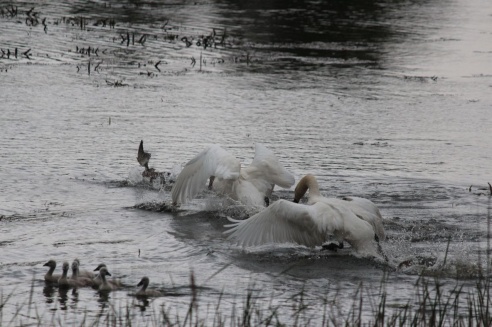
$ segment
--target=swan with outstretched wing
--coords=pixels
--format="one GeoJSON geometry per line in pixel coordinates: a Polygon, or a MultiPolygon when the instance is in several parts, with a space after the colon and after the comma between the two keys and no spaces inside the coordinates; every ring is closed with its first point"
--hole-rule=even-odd
{"type": "Polygon", "coordinates": [[[359,198],[349,200],[326,198],[320,194],[318,183],[313,175],[306,175],[299,182],[295,190],[295,198],[293,203],[286,200],[279,200],[260,212],[245,220],[238,220],[227,218],[233,223],[225,226],[231,229],[224,232],[241,246],[253,246],[271,243],[295,243],[310,247],[321,246],[333,236],[339,245],[332,244],[323,247],[332,250],[343,247],[343,241],[347,241],[356,252],[374,255],[381,255],[386,259],[379,244],[379,233],[384,239],[384,229],[382,225],[382,219],[377,221],[381,216],[377,207],[368,200],[359,198]],[[307,204],[297,203],[309,189],[309,196],[307,204]],[[376,229],[373,225],[379,226],[376,229]]]}
{"type": "Polygon", "coordinates": [[[295,182],[294,176],[282,166],[273,152],[260,143],[255,145],[255,156],[251,164],[242,170],[240,161],[218,145],[212,145],[201,152],[187,163],[179,175],[171,192],[173,205],[183,204],[192,199],[201,191],[207,188],[207,180],[209,180],[208,188],[229,197],[246,205],[257,206],[263,206],[268,205],[267,200],[276,184],[284,188],[290,188],[295,182]]]}

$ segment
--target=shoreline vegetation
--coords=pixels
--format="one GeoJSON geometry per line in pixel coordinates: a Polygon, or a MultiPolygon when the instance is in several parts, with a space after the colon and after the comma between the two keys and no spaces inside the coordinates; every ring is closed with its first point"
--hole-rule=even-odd
{"type": "MultiPolygon", "coordinates": [[[[33,302],[33,294],[39,291],[39,281],[33,276],[28,299],[23,303],[11,303],[15,290],[6,295],[0,289],[0,326],[169,326],[188,327],[211,326],[215,327],[288,326],[472,326],[492,326],[491,270],[492,262],[490,242],[492,235],[491,205],[487,211],[486,250],[478,249],[479,263],[476,277],[472,279],[449,278],[436,271],[421,271],[415,282],[404,298],[396,299],[394,295],[387,292],[386,287],[391,281],[393,270],[385,270],[378,287],[368,287],[362,282],[349,294],[334,286],[311,295],[302,288],[289,297],[278,300],[274,293],[266,295],[264,289],[256,288],[253,281],[242,295],[231,297],[231,293],[219,292],[216,303],[211,303],[209,297],[195,281],[195,273],[191,271],[186,293],[179,296],[182,300],[178,301],[175,294],[164,292],[163,301],[156,301],[152,298],[133,296],[112,302],[109,298],[109,292],[99,292],[99,310],[70,310],[66,308],[53,308],[40,313],[37,303],[33,302]],[[485,259],[483,266],[480,259],[485,259]]],[[[78,298],[77,289],[59,289],[59,304],[68,302],[68,292],[78,298]]],[[[47,283],[43,290],[46,297],[49,289],[52,295],[56,286],[47,283]]],[[[449,238],[444,256],[443,268],[447,257],[450,243],[449,238]]],[[[224,269],[220,268],[212,277],[224,269]]]]}
{"type": "MultiPolygon", "coordinates": [[[[33,293],[38,291],[34,278],[31,285],[30,296],[25,303],[15,304],[15,310],[6,311],[6,306],[10,304],[13,292],[7,295],[0,294],[0,326],[191,326],[232,326],[236,327],[249,326],[488,326],[492,325],[492,304],[490,290],[490,279],[486,273],[474,282],[457,280],[453,286],[449,286],[450,280],[437,277],[418,277],[411,294],[399,304],[391,303],[385,287],[388,275],[384,274],[378,289],[368,289],[361,282],[350,297],[351,303],[336,287],[317,297],[302,290],[281,303],[276,302],[274,296],[265,296],[262,290],[251,285],[245,295],[231,302],[231,298],[225,299],[224,293],[219,294],[217,304],[207,303],[206,295],[200,296],[201,288],[195,284],[193,271],[190,278],[188,301],[178,301],[170,297],[162,302],[155,302],[150,298],[129,297],[126,303],[115,304],[108,300],[108,293],[100,293],[101,308],[99,312],[92,311],[72,312],[68,310],[52,310],[41,314],[37,304],[32,301],[33,293]]],[[[65,295],[77,290],[65,290],[65,295]]]]}

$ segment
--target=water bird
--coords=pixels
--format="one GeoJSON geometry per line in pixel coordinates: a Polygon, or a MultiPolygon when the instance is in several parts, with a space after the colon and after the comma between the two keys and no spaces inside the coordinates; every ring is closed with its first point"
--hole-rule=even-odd
{"type": "Polygon", "coordinates": [[[182,36],[181,41],[185,42],[186,46],[186,47],[190,47],[192,44],[192,42],[187,39],[189,38],[185,37],[183,37],[182,36]]]}
{"type": "Polygon", "coordinates": [[[51,259],[43,265],[49,267],[49,271],[45,274],[44,278],[46,282],[51,283],[57,283],[59,278],[62,276],[59,274],[52,275],[56,267],[56,261],[51,259]]]}
{"type": "Polygon", "coordinates": [[[110,283],[106,280],[106,276],[111,276],[106,267],[102,267],[99,271],[99,275],[101,280],[101,284],[99,285],[98,290],[104,292],[115,290],[118,288],[115,284],[111,283],[110,283]]]}
{"type": "MultiPolygon", "coordinates": [[[[94,286],[99,287],[101,285],[102,281],[102,279],[99,273],[93,278],[93,280],[94,286]]],[[[94,270],[99,272],[101,268],[106,267],[107,266],[103,263],[99,264],[94,270]]]]}
{"type": "Polygon", "coordinates": [[[151,154],[147,152],[144,151],[143,145],[143,141],[142,139],[139,146],[137,160],[141,166],[145,167],[146,172],[148,170],[149,170],[148,164],[151,157],[151,154]]]}
{"type": "MultiPolygon", "coordinates": [[[[91,278],[91,279],[95,277],[95,274],[93,272],[83,269],[85,270],[80,270],[80,261],[77,257],[75,260],[74,258],[74,262],[77,262],[78,266],[78,270],[79,276],[84,277],[91,278]]],[[[73,263],[72,264],[73,266],[73,263]]]]}
{"type": "MultiPolygon", "coordinates": [[[[97,288],[99,288],[103,283],[103,273],[101,273],[101,269],[105,268],[107,273],[107,268],[106,264],[102,263],[101,263],[93,270],[99,272],[97,276],[93,278],[93,286],[97,288]]],[[[104,280],[110,285],[115,288],[118,288],[122,286],[121,282],[118,280],[113,279],[111,280],[106,280],[105,276],[104,275],[104,280]]]]}
{"type": "MultiPolygon", "coordinates": [[[[140,165],[145,167],[145,169],[142,173],[142,176],[150,179],[150,182],[157,178],[161,178],[161,182],[165,184],[165,176],[163,172],[159,172],[157,171],[153,168],[149,168],[148,164],[151,157],[150,153],[144,151],[143,144],[143,140],[141,140],[140,145],[138,150],[137,161],[138,161],[140,165]]],[[[168,173],[169,177],[170,173],[168,173]]]]}
{"type": "Polygon", "coordinates": [[[92,278],[86,277],[80,275],[79,267],[79,263],[80,264],[78,259],[75,259],[72,263],[72,275],[70,279],[74,282],[79,286],[93,286],[94,282],[92,278]]]}
{"type": "Polygon", "coordinates": [[[84,283],[75,278],[76,279],[69,279],[68,276],[68,271],[70,266],[68,262],[65,261],[62,266],[62,275],[58,280],[58,286],[61,288],[79,287],[84,286],[84,283]]]}
{"type": "MultiPolygon", "coordinates": [[[[483,187],[478,187],[478,193],[474,193],[474,194],[479,196],[484,195],[488,195],[484,192],[479,192],[481,191],[485,191],[488,189],[483,187]]],[[[492,196],[492,186],[488,181],[488,186],[489,196],[492,196]]],[[[474,185],[470,185],[470,187],[468,189],[469,192],[472,192],[472,186],[474,185]]]]}
{"type": "Polygon", "coordinates": [[[141,286],[141,288],[136,294],[137,297],[157,297],[162,296],[162,293],[159,291],[151,289],[147,289],[147,288],[149,284],[149,278],[145,276],[144,276],[137,285],[137,286],[141,286]]]}
{"type": "MultiPolygon", "coordinates": [[[[281,199],[277,201],[262,211],[245,220],[238,220],[227,218],[233,223],[224,226],[231,229],[224,231],[241,246],[252,246],[270,243],[296,243],[310,247],[321,246],[332,234],[342,247],[344,241],[348,242],[356,252],[376,256],[380,254],[387,260],[379,244],[378,232],[384,237],[384,229],[380,230],[381,226],[375,228],[372,224],[359,215],[365,214],[368,220],[379,220],[371,212],[379,211],[376,206],[369,206],[369,200],[363,201],[356,200],[348,201],[340,199],[327,198],[321,195],[316,178],[312,175],[308,174],[300,180],[295,190],[295,197],[293,202],[281,199]],[[298,202],[309,189],[308,204],[302,204],[298,202]],[[356,208],[357,202],[361,207],[356,208]]],[[[374,221],[375,226],[379,225],[379,221],[374,221]]],[[[334,244],[332,248],[340,247],[334,244]]]]}
{"type": "Polygon", "coordinates": [[[207,179],[209,179],[208,188],[222,194],[229,196],[233,199],[246,205],[262,207],[266,206],[266,200],[271,194],[275,185],[285,188],[290,188],[295,182],[294,176],[281,165],[274,153],[258,142],[255,146],[255,156],[252,162],[248,167],[241,169],[241,164],[239,160],[218,145],[213,145],[208,147],[193,158],[188,162],[178,176],[172,189],[172,197],[173,205],[183,204],[192,199],[201,191],[205,189],[207,179]]]}

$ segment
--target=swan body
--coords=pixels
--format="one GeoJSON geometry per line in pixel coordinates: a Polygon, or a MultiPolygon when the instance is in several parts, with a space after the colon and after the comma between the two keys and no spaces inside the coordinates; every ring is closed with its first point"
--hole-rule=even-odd
{"type": "MultiPolygon", "coordinates": [[[[365,254],[378,255],[375,245],[376,232],[371,223],[359,217],[354,211],[364,213],[361,208],[355,205],[356,203],[363,204],[364,201],[355,200],[354,202],[337,199],[329,199],[322,196],[319,191],[318,183],[313,175],[306,175],[298,184],[295,190],[295,201],[278,200],[267,208],[246,220],[236,220],[227,218],[233,223],[225,226],[231,228],[224,233],[230,234],[229,238],[236,240],[239,245],[246,246],[251,246],[269,243],[295,243],[311,247],[319,246],[328,240],[329,236],[333,235],[338,242],[347,241],[355,251],[365,254]],[[307,204],[296,204],[309,188],[309,198],[307,204]]],[[[368,206],[367,210],[372,207],[368,206]]]]}
{"type": "Polygon", "coordinates": [[[80,275],[79,266],[79,261],[80,260],[76,259],[72,262],[72,275],[70,279],[75,282],[80,286],[93,286],[94,284],[93,279],[88,277],[82,276],[80,275]]]}
{"type": "Polygon", "coordinates": [[[82,277],[89,278],[91,279],[95,277],[95,275],[93,272],[83,269],[82,271],[80,268],[80,260],[77,258],[73,260],[72,267],[72,276],[73,274],[73,266],[75,262],[77,263],[77,267],[78,277],[82,277]]]}
{"type": "Polygon", "coordinates": [[[79,281],[76,279],[69,279],[67,275],[68,275],[68,271],[70,266],[68,262],[64,262],[62,266],[62,275],[58,280],[58,286],[61,288],[80,287],[84,286],[83,282],[79,281]]]}
{"type": "MultiPolygon", "coordinates": [[[[100,273],[98,273],[93,279],[94,286],[98,288],[101,284],[102,283],[102,279],[100,273]]],[[[105,267],[107,266],[103,263],[101,263],[93,270],[99,272],[101,268],[105,267]]]]}
{"type": "MultiPolygon", "coordinates": [[[[102,274],[100,269],[105,268],[107,273],[107,267],[104,263],[100,263],[94,270],[100,272],[92,279],[93,285],[95,288],[99,288],[103,283],[103,274],[102,274]]],[[[115,288],[118,288],[122,286],[121,282],[118,280],[113,280],[115,279],[110,280],[106,280],[104,275],[104,278],[109,285],[115,288]]]]}
{"type": "Polygon", "coordinates": [[[99,271],[99,275],[101,279],[101,283],[98,288],[98,290],[102,292],[106,292],[111,291],[117,289],[117,287],[113,284],[110,283],[106,280],[106,276],[110,276],[112,275],[108,272],[106,267],[102,267],[99,271]]]}
{"type": "Polygon", "coordinates": [[[42,266],[47,266],[49,267],[49,271],[45,274],[44,279],[46,282],[51,283],[57,283],[59,278],[62,276],[58,274],[53,275],[53,273],[56,267],[56,261],[51,259],[42,266]]]}
{"type": "Polygon", "coordinates": [[[308,174],[300,180],[295,190],[294,202],[298,203],[309,189],[309,199],[308,204],[310,203],[313,197],[330,205],[342,206],[352,211],[355,215],[371,224],[379,240],[383,241],[385,238],[385,233],[383,225],[383,218],[378,208],[374,203],[367,199],[358,197],[344,197],[340,199],[336,198],[328,198],[321,196],[318,183],[314,175],[308,174]]]}
{"type": "Polygon", "coordinates": [[[212,145],[201,152],[187,163],[177,178],[172,190],[172,200],[174,205],[185,203],[195,197],[198,193],[206,188],[206,181],[210,178],[209,188],[214,190],[246,205],[265,207],[265,198],[269,197],[275,184],[287,189],[295,183],[294,176],[280,164],[274,153],[261,144],[255,144],[255,156],[252,162],[248,167],[241,169],[241,162],[218,145],[212,145]]]}
{"type": "Polygon", "coordinates": [[[137,297],[157,297],[162,296],[162,293],[156,290],[151,289],[147,289],[147,288],[149,284],[149,278],[145,276],[140,281],[137,285],[138,286],[142,286],[141,288],[136,294],[137,297]]]}

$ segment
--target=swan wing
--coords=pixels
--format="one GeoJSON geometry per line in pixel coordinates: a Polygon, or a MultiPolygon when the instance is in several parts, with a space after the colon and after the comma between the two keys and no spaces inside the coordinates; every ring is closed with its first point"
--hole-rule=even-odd
{"type": "Polygon", "coordinates": [[[247,179],[253,182],[257,179],[259,182],[263,181],[270,185],[273,184],[278,185],[284,188],[290,188],[295,182],[295,178],[279,161],[273,152],[264,146],[263,144],[257,143],[255,146],[255,156],[252,162],[244,171],[247,176],[247,179]]]}
{"type": "Polygon", "coordinates": [[[326,241],[329,234],[333,233],[344,225],[335,212],[332,211],[330,206],[322,203],[317,203],[313,205],[307,205],[294,203],[286,200],[278,200],[267,208],[253,216],[245,220],[236,220],[227,218],[233,223],[225,226],[231,228],[224,233],[229,234],[229,239],[235,240],[239,245],[246,246],[252,246],[270,243],[295,243],[312,247],[319,245],[326,241]]]}
{"type": "Polygon", "coordinates": [[[383,219],[381,214],[377,206],[371,201],[367,199],[358,197],[343,197],[342,200],[348,205],[349,209],[362,219],[368,222],[373,226],[375,233],[381,241],[385,241],[385,232],[383,224],[383,219]]]}
{"type": "Polygon", "coordinates": [[[185,203],[206,188],[206,181],[210,176],[214,176],[219,179],[234,180],[238,178],[240,173],[240,162],[232,155],[218,145],[212,145],[201,152],[187,163],[178,176],[171,192],[173,203],[185,203]]]}

